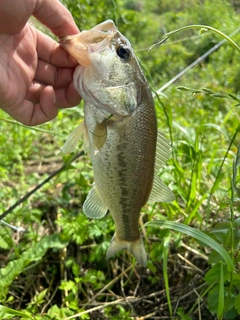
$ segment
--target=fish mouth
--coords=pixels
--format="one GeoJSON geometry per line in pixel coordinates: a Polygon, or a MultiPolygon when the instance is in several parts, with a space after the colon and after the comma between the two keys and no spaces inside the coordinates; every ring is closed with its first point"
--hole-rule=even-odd
{"type": "Polygon", "coordinates": [[[118,32],[118,31],[112,20],[107,21],[89,30],[84,30],[76,35],[72,35],[57,39],[61,46],[72,56],[78,61],[78,63],[84,67],[87,67],[91,62],[90,57],[91,53],[99,52],[106,48],[118,32]]]}
{"type": "Polygon", "coordinates": [[[107,47],[111,48],[111,45],[115,46],[118,44],[130,45],[127,39],[123,37],[116,27],[112,20],[108,20],[100,24],[89,30],[84,30],[76,35],[72,35],[57,39],[61,46],[72,56],[78,61],[78,63],[84,67],[86,67],[91,64],[90,55],[95,52],[99,52],[103,51],[107,47]]]}
{"type": "Polygon", "coordinates": [[[78,34],[80,35],[72,36],[68,36],[59,40],[59,42],[64,49],[72,56],[76,59],[78,63],[84,67],[86,67],[91,64],[91,62],[90,55],[95,52],[99,52],[106,48],[109,44],[111,40],[112,39],[108,35],[108,38],[105,34],[104,37],[99,39],[98,35],[96,35],[96,41],[100,41],[96,43],[87,43],[82,40],[82,34],[78,34]]]}

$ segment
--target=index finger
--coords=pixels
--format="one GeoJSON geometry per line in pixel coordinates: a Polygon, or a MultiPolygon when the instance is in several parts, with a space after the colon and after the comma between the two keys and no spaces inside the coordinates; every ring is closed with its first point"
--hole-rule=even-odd
{"type": "Polygon", "coordinates": [[[59,37],[63,37],[68,35],[75,34],[79,33],[79,29],[75,23],[71,14],[67,8],[58,0],[47,0],[43,1],[39,0],[35,0],[36,4],[35,8],[32,14],[42,23],[52,31],[55,35],[59,37]]]}
{"type": "Polygon", "coordinates": [[[37,30],[36,29],[37,41],[37,50],[39,59],[48,62],[57,67],[68,67],[72,68],[77,66],[77,61],[73,58],[57,43],[51,38],[45,34],[37,30]]]}

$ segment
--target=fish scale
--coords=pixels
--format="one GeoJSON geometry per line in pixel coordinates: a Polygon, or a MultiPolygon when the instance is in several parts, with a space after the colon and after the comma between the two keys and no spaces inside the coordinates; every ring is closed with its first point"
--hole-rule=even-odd
{"type": "Polygon", "coordinates": [[[155,201],[172,201],[174,197],[170,189],[161,182],[157,175],[157,171],[165,164],[170,155],[170,144],[167,138],[157,131],[157,120],[152,95],[146,80],[142,72],[129,42],[117,29],[112,21],[108,20],[97,26],[78,35],[66,37],[60,41],[62,45],[79,63],[74,75],[74,86],[84,100],[84,123],[78,126],[70,136],[63,147],[63,152],[72,152],[77,145],[78,138],[84,137],[84,147],[89,149],[94,173],[94,184],[83,205],[83,211],[90,218],[101,219],[109,210],[115,224],[116,230],[107,252],[107,258],[114,256],[119,250],[128,249],[144,267],[147,263],[147,257],[139,229],[139,220],[141,209],[148,200],[155,201]]]}

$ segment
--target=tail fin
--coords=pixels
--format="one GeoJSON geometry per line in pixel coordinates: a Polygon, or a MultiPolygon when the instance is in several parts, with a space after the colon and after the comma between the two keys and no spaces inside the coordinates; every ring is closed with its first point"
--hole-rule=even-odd
{"type": "Polygon", "coordinates": [[[133,242],[125,241],[121,241],[116,238],[115,234],[114,234],[109,247],[107,251],[107,258],[109,258],[116,255],[120,250],[126,249],[131,252],[136,259],[142,266],[146,267],[147,263],[147,257],[143,242],[141,237],[137,240],[133,242]]]}

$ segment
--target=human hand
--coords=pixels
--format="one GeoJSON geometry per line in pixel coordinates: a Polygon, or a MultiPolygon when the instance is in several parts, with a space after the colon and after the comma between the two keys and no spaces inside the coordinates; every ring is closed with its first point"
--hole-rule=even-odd
{"type": "Polygon", "coordinates": [[[57,37],[62,37],[79,32],[69,11],[63,6],[59,0],[24,0],[24,6],[21,0],[1,0],[0,21],[0,107],[17,120],[27,125],[35,125],[46,122],[57,116],[58,109],[75,106],[79,103],[80,97],[73,87],[73,73],[77,63],[71,56],[61,48],[59,44],[49,37],[38,30],[27,21],[32,14],[38,20],[52,31],[57,37]]]}

